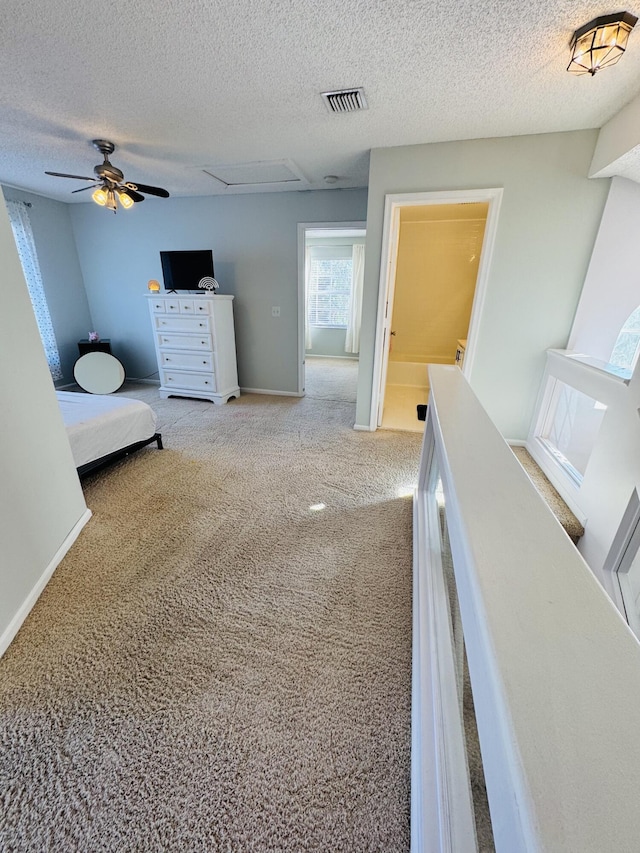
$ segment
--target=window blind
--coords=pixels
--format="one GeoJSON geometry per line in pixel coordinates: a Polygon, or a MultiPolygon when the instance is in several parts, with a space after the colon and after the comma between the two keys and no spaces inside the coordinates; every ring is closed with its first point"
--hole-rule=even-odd
{"type": "Polygon", "coordinates": [[[347,327],[352,280],[352,247],[348,246],[311,246],[310,251],[310,258],[308,288],[308,304],[309,324],[313,326],[336,327],[347,327]]]}

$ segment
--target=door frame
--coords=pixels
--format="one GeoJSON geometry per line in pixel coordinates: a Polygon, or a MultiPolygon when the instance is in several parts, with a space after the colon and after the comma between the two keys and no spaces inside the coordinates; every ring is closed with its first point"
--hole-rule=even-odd
{"type": "Polygon", "coordinates": [[[318,229],[323,230],[341,230],[354,229],[367,231],[367,221],[357,220],[359,221],[319,222],[305,222],[297,224],[298,260],[298,383],[297,396],[305,396],[305,321],[306,299],[305,262],[306,231],[318,229]]]}
{"type": "Polygon", "coordinates": [[[388,359],[388,348],[386,342],[392,317],[388,307],[393,304],[399,236],[400,212],[403,207],[452,204],[467,202],[488,202],[488,210],[467,339],[467,345],[462,371],[469,380],[471,375],[476,354],[477,332],[483,311],[490,267],[496,238],[499,213],[503,192],[501,187],[472,190],[433,191],[385,195],[385,200],[375,342],[369,429],[374,432],[378,427],[379,412],[384,402],[384,383],[386,379],[388,359]]]}

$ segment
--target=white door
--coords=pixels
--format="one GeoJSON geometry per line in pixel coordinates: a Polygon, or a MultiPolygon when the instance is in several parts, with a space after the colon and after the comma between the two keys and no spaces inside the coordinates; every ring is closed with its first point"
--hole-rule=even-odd
{"type": "Polygon", "coordinates": [[[393,302],[394,298],[398,251],[400,214],[400,209],[396,208],[392,213],[391,236],[391,244],[389,254],[389,262],[382,334],[382,359],[380,381],[378,397],[377,428],[382,424],[390,345],[392,332],[391,327],[393,316],[393,302]]]}

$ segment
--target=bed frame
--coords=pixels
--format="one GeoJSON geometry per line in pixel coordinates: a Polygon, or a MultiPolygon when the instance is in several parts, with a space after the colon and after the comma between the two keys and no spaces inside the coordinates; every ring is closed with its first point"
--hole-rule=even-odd
{"type": "Polygon", "coordinates": [[[101,469],[129,455],[156,441],[158,450],[163,450],[162,437],[160,433],[156,433],[147,439],[132,444],[78,467],[77,470],[78,474],[81,478],[90,473],[101,469]]]}

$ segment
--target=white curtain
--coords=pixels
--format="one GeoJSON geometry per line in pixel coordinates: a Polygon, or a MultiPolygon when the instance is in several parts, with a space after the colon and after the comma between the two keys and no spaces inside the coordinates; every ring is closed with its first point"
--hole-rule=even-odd
{"type": "Polygon", "coordinates": [[[354,243],[352,249],[352,283],[349,307],[349,313],[345,345],[345,352],[359,353],[362,302],[364,270],[364,257],[365,245],[360,243],[354,243]]]}
{"type": "Polygon", "coordinates": [[[6,203],[19,257],[21,262],[37,323],[52,377],[55,381],[62,378],[61,362],[49,311],[46,301],[27,205],[23,202],[7,201],[6,203]]]}
{"type": "Polygon", "coordinates": [[[305,249],[305,330],[305,349],[310,350],[312,346],[311,330],[309,320],[309,298],[310,280],[311,258],[311,252],[310,247],[306,246],[305,249]]]}

